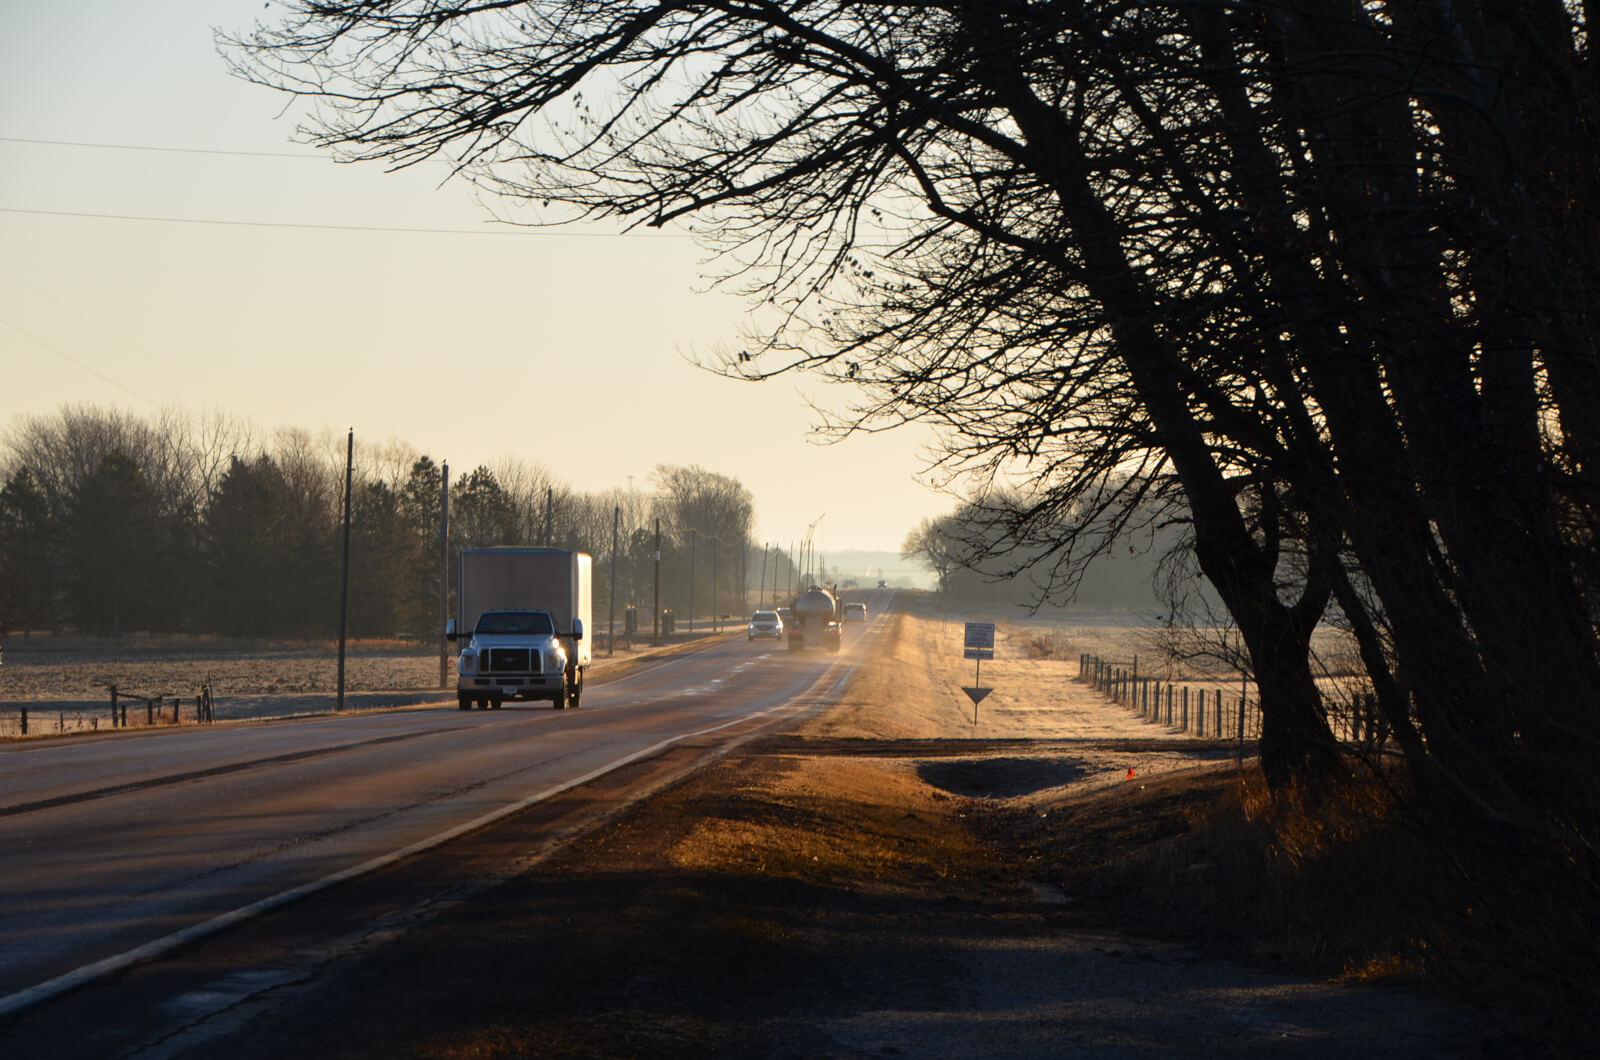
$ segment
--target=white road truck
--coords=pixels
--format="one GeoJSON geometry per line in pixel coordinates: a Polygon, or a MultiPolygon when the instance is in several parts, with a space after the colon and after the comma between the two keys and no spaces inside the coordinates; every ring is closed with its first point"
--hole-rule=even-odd
{"type": "Polygon", "coordinates": [[[556,709],[579,706],[591,649],[584,633],[591,620],[591,555],[557,548],[508,546],[462,550],[459,557],[458,614],[447,627],[446,638],[463,644],[457,659],[457,688],[459,709],[496,708],[511,699],[549,699],[556,709]]]}

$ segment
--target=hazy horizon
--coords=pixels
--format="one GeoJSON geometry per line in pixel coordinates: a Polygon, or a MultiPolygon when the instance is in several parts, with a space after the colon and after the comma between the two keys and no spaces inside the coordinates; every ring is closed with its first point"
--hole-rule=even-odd
{"type": "Polygon", "coordinates": [[[540,462],[575,489],[591,492],[645,482],[657,464],[696,465],[739,479],[755,496],[757,540],[797,541],[815,521],[818,552],[858,548],[893,552],[922,518],[951,511],[956,501],[917,481],[933,437],[924,427],[853,437],[831,446],[810,439],[817,406],[847,405],[849,392],[800,375],[755,385],[720,378],[690,363],[741,346],[746,303],[711,288],[700,249],[686,236],[577,229],[530,230],[492,224],[490,206],[433,167],[385,173],[380,165],[342,165],[292,142],[294,112],[287,97],[231,78],[214,50],[212,25],[243,31],[262,10],[255,0],[172,0],[146,8],[88,0],[71,6],[25,5],[7,12],[8,32],[0,44],[0,230],[6,251],[0,274],[0,343],[8,368],[0,405],[0,428],[80,402],[152,418],[164,407],[245,417],[267,432],[291,427],[379,444],[395,439],[464,471],[508,457],[540,462]]]}

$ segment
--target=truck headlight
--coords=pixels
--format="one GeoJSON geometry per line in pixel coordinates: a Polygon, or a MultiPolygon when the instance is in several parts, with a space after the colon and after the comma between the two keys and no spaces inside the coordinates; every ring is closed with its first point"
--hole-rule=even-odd
{"type": "Polygon", "coordinates": [[[476,668],[476,652],[468,650],[460,653],[457,662],[457,669],[459,674],[467,674],[474,673],[476,668]]]}

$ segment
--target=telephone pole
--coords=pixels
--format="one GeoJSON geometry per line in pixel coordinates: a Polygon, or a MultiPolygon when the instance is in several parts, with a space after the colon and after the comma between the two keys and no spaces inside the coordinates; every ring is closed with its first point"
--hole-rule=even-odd
{"type": "Polygon", "coordinates": [[[448,683],[448,651],[446,633],[448,617],[448,546],[449,504],[449,475],[448,462],[443,462],[441,468],[440,518],[438,547],[439,565],[439,614],[438,618],[439,638],[439,686],[441,690],[446,688],[448,683]]]}
{"type": "Polygon", "coordinates": [[[337,669],[337,689],[336,710],[342,711],[344,706],[345,689],[346,636],[349,581],[350,536],[351,526],[351,496],[353,473],[353,428],[350,428],[347,440],[347,462],[343,516],[343,547],[337,669]]]}

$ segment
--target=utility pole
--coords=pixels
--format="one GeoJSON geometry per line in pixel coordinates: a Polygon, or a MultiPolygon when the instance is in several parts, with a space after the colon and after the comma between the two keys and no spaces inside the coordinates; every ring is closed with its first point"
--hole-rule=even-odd
{"type": "Polygon", "coordinates": [[[660,645],[660,621],[661,617],[660,600],[661,529],[659,516],[655,521],[654,581],[653,624],[652,645],[660,645]]]}
{"type": "Polygon", "coordinates": [[[448,462],[441,464],[440,518],[438,552],[439,560],[439,614],[438,618],[439,638],[439,686],[442,691],[448,683],[448,651],[445,633],[448,620],[448,539],[449,513],[449,475],[448,462]]]}
{"type": "Polygon", "coordinates": [[[547,496],[546,515],[544,531],[544,545],[548,547],[552,544],[553,520],[553,487],[547,487],[547,496]]]}
{"type": "Polygon", "coordinates": [[[691,635],[694,631],[695,601],[695,586],[696,532],[692,527],[689,531],[691,564],[690,569],[689,592],[688,630],[691,635]]]}
{"type": "MultiPolygon", "coordinates": [[[[819,580],[813,564],[815,530],[827,513],[822,513],[808,527],[801,543],[801,549],[806,567],[801,575],[808,575],[813,584],[819,580]]],[[[802,581],[806,580],[802,576],[802,581]]]]}
{"type": "Polygon", "coordinates": [[[763,552],[763,563],[758,595],[758,606],[764,606],[766,602],[765,595],[766,581],[767,559],[768,550],[770,546],[764,543],[763,552]]]}
{"type": "Polygon", "coordinates": [[[618,543],[618,531],[620,516],[620,505],[614,506],[613,537],[611,556],[610,596],[610,613],[608,635],[608,656],[614,655],[614,642],[616,579],[618,543]]]}
{"type": "Polygon", "coordinates": [[[345,687],[346,632],[348,596],[351,517],[351,494],[353,474],[353,428],[350,428],[347,440],[347,464],[344,497],[343,548],[337,670],[337,689],[336,710],[342,711],[344,706],[345,687]]]}
{"type": "Polygon", "coordinates": [[[712,628],[714,633],[720,632],[718,584],[718,555],[720,539],[713,536],[713,577],[712,581],[713,601],[712,628]]]}

